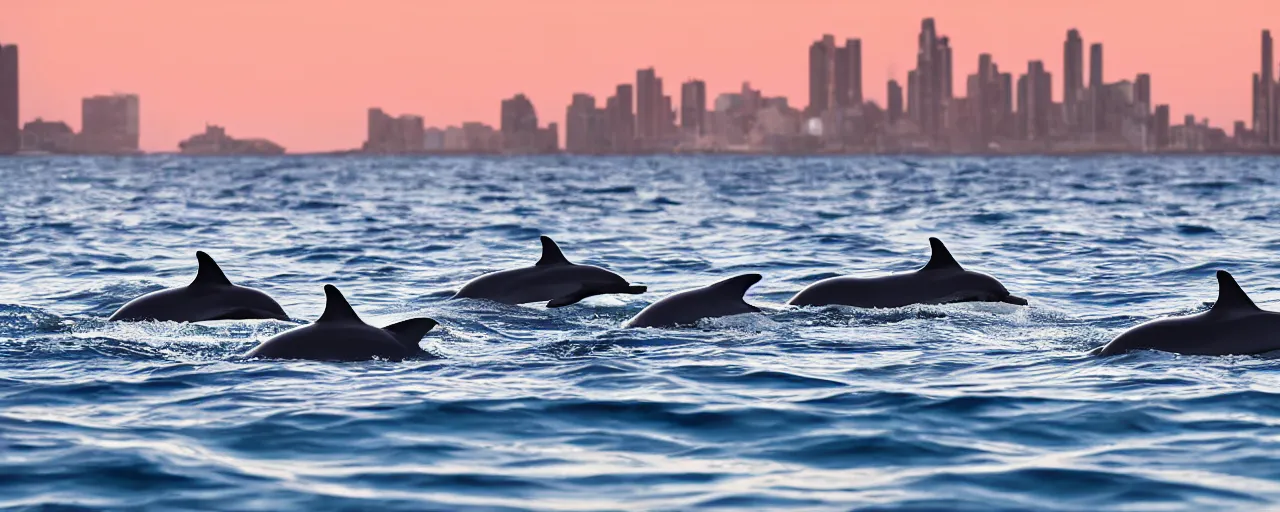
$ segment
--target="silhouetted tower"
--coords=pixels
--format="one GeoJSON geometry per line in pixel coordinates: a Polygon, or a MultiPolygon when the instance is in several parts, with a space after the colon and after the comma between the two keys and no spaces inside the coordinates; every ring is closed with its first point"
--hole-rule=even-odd
{"type": "Polygon", "coordinates": [[[684,131],[701,135],[706,133],[705,118],[707,109],[706,98],[706,87],[705,82],[698,80],[690,80],[683,84],[681,90],[681,125],[684,131]]]}
{"type": "Polygon", "coordinates": [[[919,100],[909,106],[912,118],[917,120],[925,134],[936,141],[940,138],[944,119],[944,101],[950,98],[951,80],[949,76],[951,52],[947,38],[938,38],[933,18],[927,18],[922,21],[922,27],[918,39],[918,51],[914,92],[909,82],[909,93],[912,101],[919,100]]]}
{"type": "Polygon", "coordinates": [[[1046,140],[1049,135],[1049,119],[1052,103],[1052,86],[1051,75],[1045,69],[1042,61],[1036,60],[1028,62],[1025,90],[1026,98],[1025,102],[1026,114],[1025,118],[1026,126],[1026,139],[1031,140],[1046,140]]]}
{"type": "Polygon", "coordinates": [[[1275,79],[1272,71],[1273,61],[1273,41],[1269,30],[1263,30],[1261,41],[1261,70],[1257,89],[1254,100],[1254,129],[1259,141],[1266,146],[1274,145],[1276,140],[1274,99],[1275,93],[1275,79]]]}
{"type": "Polygon", "coordinates": [[[822,39],[814,42],[809,48],[809,98],[808,113],[812,116],[819,116],[834,105],[836,75],[836,49],[833,35],[824,35],[822,39]]]}
{"type": "Polygon", "coordinates": [[[1137,75],[1134,85],[1134,101],[1144,118],[1150,115],[1152,106],[1151,101],[1151,78],[1149,74],[1143,73],[1137,75]]]}
{"type": "Polygon", "coordinates": [[[1104,132],[1107,128],[1105,124],[1107,107],[1103,73],[1103,47],[1101,43],[1093,43],[1090,48],[1090,71],[1089,84],[1091,100],[1091,107],[1092,127],[1094,133],[1104,132]]]}
{"type": "Polygon", "coordinates": [[[861,104],[863,100],[862,83],[861,42],[857,39],[847,39],[846,46],[836,49],[835,64],[835,95],[836,105],[842,107],[852,106],[861,104]]]}
{"type": "Polygon", "coordinates": [[[901,85],[895,80],[889,80],[887,87],[887,99],[888,119],[891,124],[896,122],[903,116],[903,91],[901,85]]]}
{"type": "Polygon", "coordinates": [[[1157,149],[1168,148],[1170,141],[1170,112],[1169,105],[1159,105],[1155,107],[1153,122],[1153,138],[1157,149]]]}
{"type": "Polygon", "coordinates": [[[0,154],[12,154],[18,152],[21,148],[21,139],[19,105],[19,78],[18,47],[14,45],[0,45],[0,154]]]}
{"type": "Polygon", "coordinates": [[[665,105],[662,82],[657,76],[653,67],[638,70],[636,76],[636,137],[649,149],[659,139],[664,135],[664,129],[668,124],[669,110],[665,105]]]}
{"type": "Polygon", "coordinates": [[[912,70],[908,72],[906,96],[906,114],[915,124],[920,125],[920,120],[921,102],[920,95],[919,76],[917,70],[912,70]]]}
{"type": "Polygon", "coordinates": [[[616,152],[626,152],[634,149],[635,127],[637,123],[633,108],[634,103],[633,96],[633,87],[629,84],[620,84],[616,86],[615,96],[608,99],[608,123],[610,128],[612,150],[616,152]]]}
{"type": "Polygon", "coordinates": [[[1071,127],[1073,132],[1079,129],[1082,119],[1080,106],[1083,99],[1084,82],[1083,69],[1083,43],[1078,30],[1072,29],[1067,32],[1067,38],[1064,44],[1063,77],[1063,103],[1066,115],[1067,124],[1071,127]]]}

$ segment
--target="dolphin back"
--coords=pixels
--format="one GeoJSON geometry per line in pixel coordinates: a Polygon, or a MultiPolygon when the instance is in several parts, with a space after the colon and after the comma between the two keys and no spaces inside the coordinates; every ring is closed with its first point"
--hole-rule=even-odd
{"type": "Polygon", "coordinates": [[[744,296],[748,289],[762,279],[761,274],[742,274],[704,287],[683,291],[666,297],[650,305],[624,324],[623,328],[640,327],[664,327],[693,324],[700,320],[746,313],[760,312],[760,309],[746,302],[744,296]]]}

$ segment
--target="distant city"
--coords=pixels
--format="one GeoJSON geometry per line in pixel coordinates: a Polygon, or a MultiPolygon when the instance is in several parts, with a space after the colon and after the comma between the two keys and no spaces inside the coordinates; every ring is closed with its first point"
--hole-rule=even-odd
{"type": "MultiPolygon", "coordinates": [[[[1191,114],[1172,125],[1169,105],[1152,105],[1152,77],[1146,73],[1112,82],[1105,81],[1103,44],[1089,43],[1087,76],[1084,39],[1078,29],[1067,30],[1063,45],[1062,102],[1053,102],[1053,77],[1040,60],[1027,61],[1024,73],[1003,72],[990,54],[979,54],[977,72],[964,78],[964,96],[955,95],[950,41],[929,17],[921,22],[915,66],[902,81],[888,80],[884,106],[863,98],[862,40],[824,35],[808,46],[808,104],[802,109],[792,106],[787,97],[769,96],[747,83],[708,102],[706,82],[694,79],[681,83],[679,110],[654,67],[637,70],[634,83],[621,83],[601,105],[592,94],[574,93],[564,115],[565,141],[561,146],[557,122],[541,126],[533,103],[522,93],[501,101],[500,127],[470,121],[459,126],[426,127],[422,115],[392,115],[378,108],[368,109],[366,142],[353,152],[384,154],[639,154],[672,153],[826,154],[927,153],[942,154],[1006,154],[1280,152],[1280,92],[1270,31],[1261,31],[1261,69],[1252,75],[1252,120],[1236,121],[1229,132],[1191,114]]],[[[19,126],[18,46],[0,44],[0,154],[139,154],[139,96],[130,93],[83,98],[81,131],[77,134],[65,122],[34,119],[19,126]]],[[[235,139],[223,127],[210,125],[175,148],[185,154],[283,154],[286,149],[266,139],[235,139]]]]}

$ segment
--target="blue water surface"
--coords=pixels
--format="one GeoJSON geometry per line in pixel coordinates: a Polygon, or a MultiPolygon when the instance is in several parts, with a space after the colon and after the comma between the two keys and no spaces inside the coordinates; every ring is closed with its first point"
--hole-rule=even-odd
{"type": "Polygon", "coordinates": [[[0,159],[0,508],[23,510],[850,510],[1257,510],[1280,502],[1280,361],[1256,357],[1187,357],[1149,351],[1102,359],[1085,353],[1143,320],[1202,311],[1216,295],[1215,269],[1229,269],[1261,307],[1280,311],[1280,160],[1247,158],[568,158],[192,157],[0,159]],[[1032,305],[964,304],[881,310],[786,307],[785,300],[808,283],[841,274],[872,275],[918,268],[928,258],[928,236],[940,236],[966,268],[993,274],[1032,305]],[[367,322],[381,325],[423,314],[442,323],[422,344],[434,357],[407,362],[323,363],[237,360],[258,342],[321,314],[324,283],[337,284],[367,322]],[[480,273],[536,262],[540,233],[557,239],[571,261],[601,265],[649,287],[649,294],[596,297],[563,309],[448,300],[453,291],[480,273]],[[211,253],[234,282],[266,290],[298,321],[106,324],[106,317],[132,297],[191,280],[197,249],[211,253]],[[706,321],[696,329],[620,330],[619,324],[665,294],[749,271],[766,276],[747,296],[766,312],[706,321]]]}

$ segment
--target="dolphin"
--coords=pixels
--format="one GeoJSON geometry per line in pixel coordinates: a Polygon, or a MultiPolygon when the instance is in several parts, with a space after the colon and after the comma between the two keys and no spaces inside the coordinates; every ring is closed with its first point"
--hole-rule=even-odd
{"type": "Polygon", "coordinates": [[[246,354],[245,358],[284,359],[304,359],[326,361],[361,361],[376,358],[399,361],[426,353],[418,345],[424,335],[439,323],[429,318],[415,318],[396,323],[383,328],[374,327],[362,321],[338,289],[332,285],[325,285],[326,305],[324,312],[315,323],[286,331],[267,340],[246,354]]]}
{"type": "Polygon", "coordinates": [[[819,281],[805,288],[789,300],[788,304],[799,306],[841,305],[865,308],[893,308],[916,304],[939,304],[976,301],[987,302],[1002,302],[1018,305],[1028,305],[1027,300],[1013,295],[996,279],[988,275],[963,269],[938,238],[929,238],[932,254],[928,264],[916,271],[873,278],[835,277],[819,281]]]}
{"type": "Polygon", "coordinates": [[[203,251],[197,251],[198,270],[195,279],[187,286],[153,292],[134,299],[123,306],[109,317],[108,321],[141,321],[146,320],[188,322],[219,320],[269,319],[289,320],[280,305],[265,293],[255,289],[233,285],[212,258],[203,251]]]}
{"type": "Polygon", "coordinates": [[[649,305],[632,318],[623,324],[623,328],[644,327],[664,327],[695,324],[699,319],[720,317],[746,313],[760,312],[760,309],[745,302],[744,296],[748,289],[762,279],[762,275],[753,273],[735,276],[707,286],[678,292],[649,305]]]}
{"type": "Polygon", "coordinates": [[[534,266],[495,272],[483,275],[468,282],[452,298],[465,298],[486,299],[510,305],[544,301],[549,308],[571,305],[591,296],[606,294],[640,294],[646,291],[646,286],[630,284],[621,276],[596,266],[574,264],[568,261],[554,241],[546,236],[541,236],[542,256],[534,266]]]}
{"type": "Polygon", "coordinates": [[[1136,350],[1148,349],[1188,355],[1250,355],[1280,350],[1280,313],[1261,310],[1246,294],[1228,272],[1220,270],[1215,273],[1219,287],[1217,300],[1209,310],[1200,314],[1149,321],[1128,330],[1104,346],[1090,352],[1096,355],[1109,356],[1136,350]]]}

